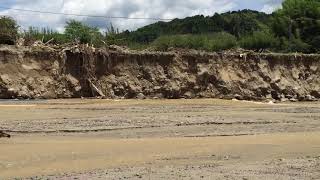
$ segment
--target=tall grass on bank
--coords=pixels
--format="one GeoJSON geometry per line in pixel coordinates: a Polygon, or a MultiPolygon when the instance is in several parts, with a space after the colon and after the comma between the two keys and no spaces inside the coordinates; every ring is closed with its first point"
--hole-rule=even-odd
{"type": "Polygon", "coordinates": [[[62,34],[49,28],[43,28],[29,27],[29,29],[24,31],[21,35],[25,39],[25,43],[27,44],[31,44],[36,41],[41,41],[45,43],[49,42],[53,44],[63,44],[68,42],[67,38],[66,38],[65,34],[62,34]]]}
{"type": "Polygon", "coordinates": [[[272,48],[276,46],[277,44],[277,40],[274,36],[274,35],[269,32],[261,31],[256,31],[249,35],[242,37],[239,42],[241,48],[253,50],[257,50],[255,51],[262,50],[272,48]]]}
{"type": "Polygon", "coordinates": [[[219,51],[233,48],[237,46],[237,41],[236,37],[228,33],[224,32],[221,32],[217,33],[207,34],[197,35],[193,35],[189,34],[185,35],[177,35],[161,36],[157,39],[151,44],[155,49],[160,51],[164,51],[169,50],[167,49],[171,47],[178,48],[194,49],[199,50],[215,51],[219,51]]]}

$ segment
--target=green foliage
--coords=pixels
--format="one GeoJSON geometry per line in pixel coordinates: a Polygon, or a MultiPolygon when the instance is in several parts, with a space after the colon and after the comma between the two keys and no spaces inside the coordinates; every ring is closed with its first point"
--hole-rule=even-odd
{"type": "Polygon", "coordinates": [[[123,38],[122,40],[119,36],[118,38],[119,30],[120,29],[115,28],[111,22],[109,27],[107,27],[107,30],[105,34],[105,40],[106,44],[111,45],[122,45],[126,44],[126,41],[125,43],[123,38]]]}
{"type": "Polygon", "coordinates": [[[204,38],[204,47],[203,49],[211,51],[216,51],[225,50],[233,48],[237,46],[237,41],[236,37],[228,33],[224,32],[219,32],[221,33],[215,33],[208,37],[209,38],[204,38]]]}
{"type": "Polygon", "coordinates": [[[271,33],[262,31],[255,31],[257,32],[253,32],[253,34],[243,37],[240,41],[240,47],[247,49],[258,50],[263,50],[269,48],[271,48],[275,46],[277,40],[276,39],[271,33]]]}
{"type": "Polygon", "coordinates": [[[289,51],[312,52],[320,51],[316,44],[317,40],[316,37],[320,36],[320,25],[319,21],[320,17],[320,0],[286,0],[282,4],[283,8],[274,13],[274,20],[272,24],[272,28],[278,38],[285,38],[289,41],[281,44],[282,50],[289,51]]]}
{"type": "Polygon", "coordinates": [[[91,27],[80,22],[79,21],[71,20],[72,21],[68,21],[66,26],[65,27],[65,34],[67,39],[71,42],[79,42],[84,44],[87,43],[92,44],[96,46],[100,46],[102,43],[103,35],[100,33],[98,28],[96,27],[91,27]]]}
{"type": "Polygon", "coordinates": [[[320,18],[320,1],[318,0],[285,0],[282,5],[283,9],[279,12],[291,19],[297,20],[304,17],[308,17],[311,18],[316,19],[320,18]]]}
{"type": "MultiPolygon", "coordinates": [[[[149,25],[132,32],[127,31],[116,35],[128,41],[125,42],[133,42],[145,44],[151,43],[155,40],[154,44],[161,49],[165,49],[169,46],[180,47],[188,47],[197,48],[201,45],[192,45],[192,39],[180,34],[191,34],[195,35],[208,34],[218,32],[226,32],[231,34],[237,38],[242,47],[255,50],[270,48],[275,51],[286,52],[298,51],[305,52],[319,52],[320,22],[320,0],[285,0],[283,3],[283,8],[270,15],[256,11],[246,10],[230,12],[215,15],[211,17],[198,16],[190,17],[183,19],[176,19],[170,22],[160,22],[149,25]],[[173,35],[179,35],[175,38],[173,35]]],[[[212,47],[203,47],[200,49],[221,49],[212,47]]]]}
{"type": "Polygon", "coordinates": [[[18,36],[18,28],[19,28],[15,20],[10,17],[2,16],[4,17],[0,17],[0,44],[11,44],[11,45],[15,44],[15,42],[18,36]]]}
{"type": "Polygon", "coordinates": [[[315,52],[320,53],[320,36],[315,36],[317,37],[314,37],[312,41],[310,42],[310,46],[311,45],[313,49],[312,52],[315,52]]]}
{"type": "Polygon", "coordinates": [[[137,31],[122,33],[119,36],[128,40],[140,43],[148,43],[152,42],[159,37],[164,35],[187,34],[206,34],[225,31],[237,37],[240,37],[258,30],[262,30],[262,28],[268,27],[269,20],[269,16],[267,14],[255,11],[249,10],[243,10],[241,11],[236,11],[219,14],[216,13],[214,16],[210,17],[209,16],[205,17],[201,15],[196,16],[192,17],[188,17],[184,19],[176,19],[170,22],[160,22],[146,26],[137,30],[137,31]]]}
{"type": "Polygon", "coordinates": [[[167,49],[171,47],[178,48],[185,48],[201,50],[213,51],[217,51],[229,49],[235,47],[237,44],[236,38],[232,35],[228,33],[224,32],[219,32],[221,33],[215,33],[203,35],[194,35],[190,34],[186,35],[169,35],[161,36],[152,43],[152,46],[157,50],[164,51],[169,50],[167,49]]]}
{"type": "Polygon", "coordinates": [[[288,45],[289,49],[286,51],[291,52],[298,52],[309,53],[311,52],[311,48],[312,48],[310,44],[304,42],[300,39],[292,39],[290,43],[289,41],[289,47],[288,45]]]}
{"type": "Polygon", "coordinates": [[[45,43],[49,42],[51,44],[63,44],[68,42],[68,41],[65,35],[53,30],[49,28],[44,28],[40,29],[35,27],[29,27],[29,29],[24,31],[22,35],[23,35],[26,44],[31,44],[36,41],[41,41],[45,43]]]}

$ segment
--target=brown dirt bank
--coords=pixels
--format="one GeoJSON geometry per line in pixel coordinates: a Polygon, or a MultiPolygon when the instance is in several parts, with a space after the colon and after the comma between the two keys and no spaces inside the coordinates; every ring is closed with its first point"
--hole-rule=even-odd
{"type": "Polygon", "coordinates": [[[53,48],[0,46],[0,98],[69,98],[90,97],[102,95],[108,98],[223,98],[228,99],[233,98],[251,100],[264,100],[268,99],[283,100],[314,100],[320,98],[320,55],[266,54],[226,52],[218,53],[207,53],[196,51],[174,51],[165,53],[128,51],[115,48],[101,49],[74,46],[66,49],[53,48]]]}

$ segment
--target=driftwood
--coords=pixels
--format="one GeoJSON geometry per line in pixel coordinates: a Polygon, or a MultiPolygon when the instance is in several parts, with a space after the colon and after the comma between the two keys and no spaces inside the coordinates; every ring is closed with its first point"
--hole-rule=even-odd
{"type": "Polygon", "coordinates": [[[89,79],[87,80],[89,81],[92,91],[93,91],[99,94],[99,96],[104,97],[105,97],[104,93],[99,89],[98,88],[97,86],[93,84],[93,82],[89,79]]]}
{"type": "Polygon", "coordinates": [[[10,138],[11,136],[9,134],[5,133],[2,131],[0,131],[0,138],[10,138]]]}
{"type": "Polygon", "coordinates": [[[43,44],[46,45],[47,45],[55,39],[53,38],[51,39],[45,43],[43,44]]]}

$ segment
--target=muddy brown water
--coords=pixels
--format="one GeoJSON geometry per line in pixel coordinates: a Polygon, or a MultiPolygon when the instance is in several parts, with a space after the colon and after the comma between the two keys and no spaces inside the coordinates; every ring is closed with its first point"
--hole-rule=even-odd
{"type": "Polygon", "coordinates": [[[207,99],[192,100],[90,100],[72,99],[72,100],[25,101],[13,102],[4,101],[0,102],[0,128],[13,135],[11,139],[0,139],[0,179],[20,178],[69,179],[296,179],[316,179],[320,177],[320,102],[275,104],[207,99]]]}

